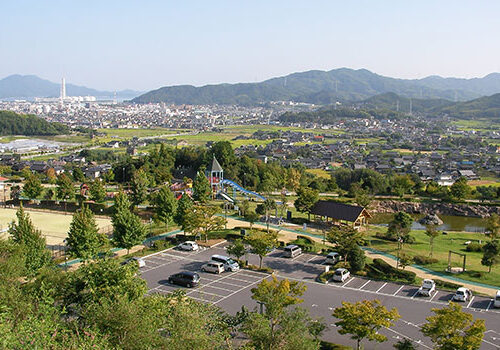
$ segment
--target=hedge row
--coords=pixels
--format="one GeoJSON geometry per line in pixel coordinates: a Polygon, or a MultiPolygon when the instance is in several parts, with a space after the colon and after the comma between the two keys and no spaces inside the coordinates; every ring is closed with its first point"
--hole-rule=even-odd
{"type": "Polygon", "coordinates": [[[371,278],[388,280],[397,281],[403,281],[407,283],[414,283],[416,278],[416,274],[414,272],[396,269],[383,260],[378,258],[374,259],[372,264],[368,264],[365,268],[367,272],[367,276],[371,278]]]}

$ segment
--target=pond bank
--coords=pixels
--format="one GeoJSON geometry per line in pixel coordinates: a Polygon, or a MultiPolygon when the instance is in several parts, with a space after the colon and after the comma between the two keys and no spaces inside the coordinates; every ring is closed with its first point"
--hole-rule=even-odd
{"type": "Polygon", "coordinates": [[[474,205],[458,204],[443,202],[438,202],[434,203],[430,202],[405,202],[393,200],[387,200],[383,201],[374,201],[371,205],[371,211],[378,213],[393,213],[401,211],[411,214],[437,214],[453,216],[459,216],[481,218],[489,217],[491,214],[495,213],[500,215],[500,207],[496,206],[474,205]]]}

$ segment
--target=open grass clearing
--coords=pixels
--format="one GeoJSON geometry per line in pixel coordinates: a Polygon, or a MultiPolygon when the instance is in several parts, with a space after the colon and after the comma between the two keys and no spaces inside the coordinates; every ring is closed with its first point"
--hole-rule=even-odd
{"type": "MultiPolygon", "coordinates": [[[[448,266],[448,253],[450,250],[464,254],[466,254],[466,266],[467,272],[460,274],[454,276],[464,279],[496,286],[500,286],[500,266],[492,267],[492,272],[488,273],[488,267],[481,265],[482,252],[467,252],[465,242],[469,241],[485,243],[489,238],[480,233],[453,232],[449,232],[445,235],[440,235],[434,239],[434,247],[433,258],[439,259],[437,263],[426,265],[425,267],[443,274],[448,266]]],[[[412,256],[420,255],[429,257],[430,249],[429,239],[422,230],[414,230],[410,233],[415,239],[415,243],[411,244],[404,244],[402,251],[412,256]]],[[[370,226],[367,232],[367,238],[370,242],[371,247],[380,251],[397,256],[397,243],[375,237],[376,232],[384,232],[388,229],[386,227],[370,226]]],[[[462,261],[457,255],[452,255],[452,266],[462,266],[462,261]]]]}
{"type": "MultiPolygon", "coordinates": [[[[61,244],[62,242],[67,236],[72,218],[71,212],[67,215],[63,214],[48,212],[31,211],[27,209],[25,210],[29,215],[35,227],[40,230],[47,240],[47,244],[51,245],[56,244],[61,244]]],[[[17,209],[5,208],[0,208],[0,227],[3,229],[8,228],[8,226],[13,220],[17,220],[16,215],[17,209]]],[[[101,229],[111,226],[111,219],[96,218],[96,224],[101,229]]]]}

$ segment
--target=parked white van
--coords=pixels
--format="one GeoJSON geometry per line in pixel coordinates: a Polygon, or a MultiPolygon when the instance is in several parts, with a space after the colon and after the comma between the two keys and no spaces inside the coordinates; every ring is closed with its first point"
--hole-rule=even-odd
{"type": "Polygon", "coordinates": [[[284,257],[293,258],[303,253],[300,247],[296,245],[289,245],[284,248],[284,257]]]}
{"type": "Polygon", "coordinates": [[[239,264],[235,261],[229,257],[220,255],[213,255],[211,258],[212,261],[219,262],[223,264],[226,271],[230,271],[234,272],[239,270],[239,264]]]}
{"type": "Polygon", "coordinates": [[[498,290],[495,297],[493,305],[496,308],[500,308],[500,290],[498,290]]]}

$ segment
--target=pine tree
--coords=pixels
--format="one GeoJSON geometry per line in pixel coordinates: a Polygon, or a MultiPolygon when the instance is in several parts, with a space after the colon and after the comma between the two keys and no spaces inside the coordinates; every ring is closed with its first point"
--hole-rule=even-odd
{"type": "Polygon", "coordinates": [[[90,199],[96,202],[100,203],[104,201],[106,197],[106,190],[103,183],[100,179],[95,179],[90,185],[89,191],[90,193],[90,199]]]}
{"type": "Polygon", "coordinates": [[[14,220],[9,227],[9,233],[12,237],[14,242],[22,246],[25,256],[25,262],[26,274],[29,276],[34,276],[39,269],[50,264],[51,260],[50,252],[46,248],[46,240],[42,235],[40,230],[37,230],[34,226],[28,214],[24,212],[22,205],[16,214],[18,220],[17,225],[14,220]]]}
{"type": "Polygon", "coordinates": [[[118,247],[127,248],[127,255],[130,249],[134,246],[142,243],[146,235],[146,229],[139,217],[130,210],[131,205],[126,195],[121,191],[115,198],[115,212],[112,218],[112,222],[114,230],[113,235],[113,244],[118,247]]]}
{"type": "Polygon", "coordinates": [[[184,224],[184,219],[186,215],[189,210],[194,204],[191,198],[185,193],[184,193],[178,202],[178,204],[174,220],[178,225],[183,226],[184,224]]]}
{"type": "Polygon", "coordinates": [[[173,193],[167,186],[162,186],[154,198],[154,201],[156,206],[155,211],[157,221],[164,222],[167,226],[167,231],[169,222],[173,219],[176,214],[178,204],[176,199],[173,193]]]}
{"type": "Polygon", "coordinates": [[[93,213],[88,207],[83,206],[81,210],[74,213],[67,239],[70,255],[81,259],[85,261],[91,259],[96,256],[103,243],[103,238],[101,234],[99,234],[93,213]]]}
{"type": "Polygon", "coordinates": [[[199,171],[193,183],[193,197],[195,201],[198,201],[202,203],[207,203],[210,198],[211,193],[211,189],[210,184],[207,178],[203,173],[199,171]]]}
{"type": "Polygon", "coordinates": [[[61,199],[62,200],[68,200],[73,198],[75,194],[75,191],[72,180],[65,174],[61,174],[58,179],[57,182],[57,198],[61,199]]]}

